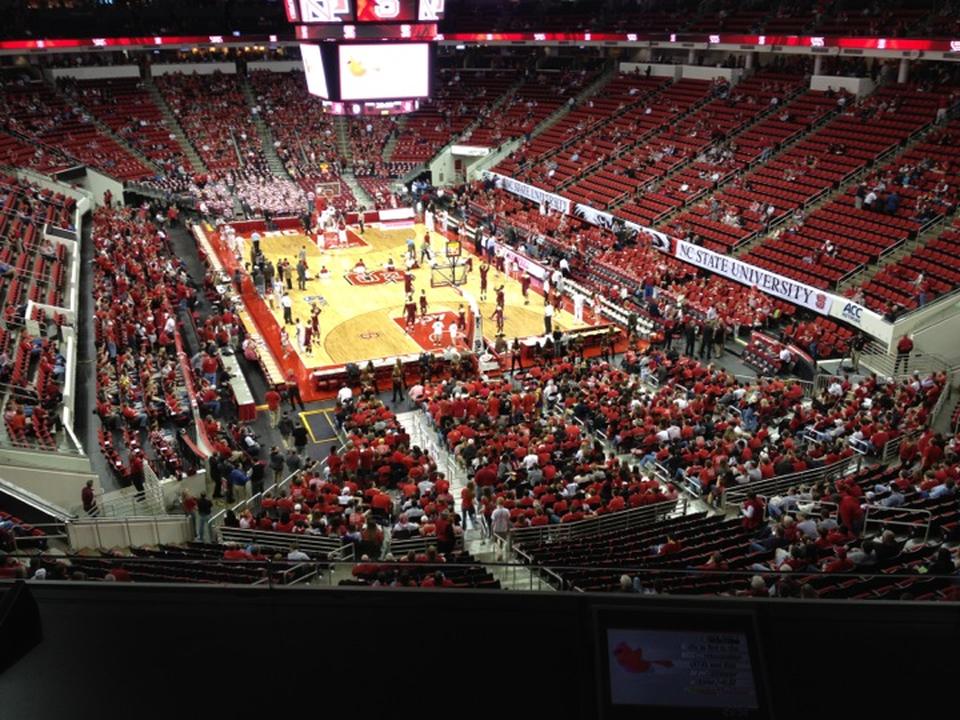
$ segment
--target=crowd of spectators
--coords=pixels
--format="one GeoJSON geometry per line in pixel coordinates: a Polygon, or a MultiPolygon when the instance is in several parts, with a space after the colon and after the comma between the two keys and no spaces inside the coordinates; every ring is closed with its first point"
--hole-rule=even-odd
{"type": "Polygon", "coordinates": [[[176,474],[185,471],[178,432],[192,422],[186,379],[177,356],[178,321],[176,308],[189,309],[195,301],[196,292],[181,260],[170,250],[164,229],[155,225],[148,206],[143,208],[101,209],[95,213],[92,227],[95,361],[97,402],[95,410],[101,421],[100,446],[120,481],[142,487],[145,460],[154,460],[158,471],[176,474]],[[152,448],[152,457],[145,454],[152,448]]]}

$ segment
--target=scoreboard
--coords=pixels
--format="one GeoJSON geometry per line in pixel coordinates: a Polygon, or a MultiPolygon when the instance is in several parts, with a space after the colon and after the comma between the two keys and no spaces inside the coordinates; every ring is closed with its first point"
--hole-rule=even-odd
{"type": "Polygon", "coordinates": [[[295,35],[300,41],[308,92],[325,100],[324,106],[327,112],[349,114],[384,114],[410,112],[419,107],[419,100],[430,96],[435,60],[434,41],[437,37],[437,22],[443,18],[446,0],[283,0],[288,20],[296,26],[295,35]]]}
{"type": "Polygon", "coordinates": [[[443,18],[445,7],[445,0],[285,0],[285,8],[288,21],[297,24],[362,23],[435,23],[443,18]]]}

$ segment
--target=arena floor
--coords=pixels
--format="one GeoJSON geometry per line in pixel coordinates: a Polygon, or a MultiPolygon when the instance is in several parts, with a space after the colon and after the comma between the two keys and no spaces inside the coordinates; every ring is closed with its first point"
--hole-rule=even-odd
{"type": "MultiPolygon", "coordinates": [[[[464,286],[431,288],[431,270],[427,265],[414,270],[414,294],[418,299],[422,288],[428,299],[428,316],[412,333],[405,329],[403,320],[405,296],[401,269],[393,273],[383,271],[389,259],[401,268],[408,238],[415,233],[417,254],[426,228],[418,225],[410,229],[385,230],[367,227],[361,236],[356,228],[348,231],[350,238],[348,247],[323,250],[305,235],[268,236],[261,240],[261,250],[275,263],[285,258],[296,265],[301,247],[306,249],[309,272],[305,291],[298,290],[295,282],[290,294],[293,301],[293,318],[308,323],[313,302],[320,306],[320,341],[308,352],[299,352],[305,367],[313,368],[441,349],[451,344],[446,332],[441,342],[430,342],[430,326],[439,313],[445,313],[445,326],[455,319],[461,304],[469,311],[468,296],[475,298],[484,317],[483,335],[492,342],[495,338],[495,322],[489,319],[495,309],[493,289],[504,282],[506,298],[504,328],[507,338],[543,335],[543,296],[530,289],[528,305],[524,305],[519,281],[490,269],[487,301],[480,301],[479,263],[475,262],[464,286]],[[366,278],[351,272],[361,258],[367,269],[366,278]],[[329,271],[328,279],[317,279],[323,267],[329,271]]],[[[554,316],[554,325],[564,330],[589,325],[575,319],[571,313],[562,310],[554,316]]],[[[282,309],[276,307],[271,309],[279,324],[283,324],[282,309]]],[[[432,242],[434,251],[441,249],[438,237],[432,242]]],[[[293,327],[287,324],[288,331],[293,342],[293,327]]]]}

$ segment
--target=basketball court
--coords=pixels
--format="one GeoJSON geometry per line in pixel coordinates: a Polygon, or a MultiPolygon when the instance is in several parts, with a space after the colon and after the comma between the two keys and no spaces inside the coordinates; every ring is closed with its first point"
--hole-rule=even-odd
{"type": "MultiPolygon", "coordinates": [[[[470,307],[476,307],[482,316],[482,336],[492,345],[496,338],[495,288],[504,285],[504,333],[507,340],[544,335],[544,299],[531,285],[525,305],[520,280],[489,268],[486,299],[480,300],[480,260],[465,249],[458,261],[447,257],[447,240],[437,232],[431,233],[431,248],[437,259],[434,268],[428,260],[412,270],[417,322],[410,326],[405,315],[406,296],[404,279],[408,241],[412,238],[418,262],[426,229],[422,224],[396,230],[367,226],[362,235],[356,227],[348,228],[344,243],[329,234],[318,243],[297,224],[273,232],[259,231],[261,251],[275,264],[285,260],[295,269],[301,251],[305,253],[308,269],[305,289],[299,289],[295,270],[289,295],[292,301],[292,320],[309,326],[313,307],[319,308],[319,335],[307,349],[299,347],[294,323],[284,323],[283,310],[272,292],[256,293],[251,285],[245,286],[244,302],[282,367],[295,368],[298,376],[320,369],[401,356],[418,355],[424,351],[441,352],[451,345],[449,326],[464,314],[467,320],[456,343],[459,348],[470,347],[476,322],[470,307]],[[427,298],[427,313],[422,316],[419,301],[422,290],[427,298]],[[439,320],[445,330],[437,337],[434,325],[439,320]],[[282,343],[280,328],[285,329],[290,342],[282,343]]],[[[236,257],[226,240],[208,229],[210,242],[225,268],[237,267],[236,257]]],[[[564,331],[591,327],[591,323],[577,320],[565,307],[554,314],[553,327],[564,331]]],[[[236,231],[243,239],[244,263],[249,261],[253,230],[246,226],[236,231]]]]}

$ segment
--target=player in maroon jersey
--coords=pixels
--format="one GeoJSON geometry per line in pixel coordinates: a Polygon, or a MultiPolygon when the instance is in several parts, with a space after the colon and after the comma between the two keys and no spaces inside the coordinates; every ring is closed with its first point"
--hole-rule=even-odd
{"type": "Polygon", "coordinates": [[[416,322],[416,304],[412,293],[407,295],[407,299],[404,307],[405,311],[407,328],[412,329],[416,322]]]}
{"type": "Polygon", "coordinates": [[[413,283],[414,281],[414,275],[408,269],[404,274],[404,291],[406,295],[411,295],[414,291],[413,283]]]}
{"type": "Polygon", "coordinates": [[[427,314],[428,310],[428,303],[426,295],[424,290],[422,288],[419,298],[419,307],[420,311],[421,319],[424,319],[427,314]]]}
{"type": "Polygon", "coordinates": [[[502,306],[498,305],[492,317],[496,322],[497,335],[502,334],[504,329],[504,309],[502,306]]]}
{"type": "Polygon", "coordinates": [[[480,281],[480,299],[485,301],[487,293],[488,281],[489,265],[485,262],[479,267],[480,281]]]}
{"type": "Polygon", "coordinates": [[[528,292],[531,281],[530,275],[528,272],[524,272],[521,279],[521,287],[522,293],[524,300],[524,304],[529,305],[528,292]]]}

